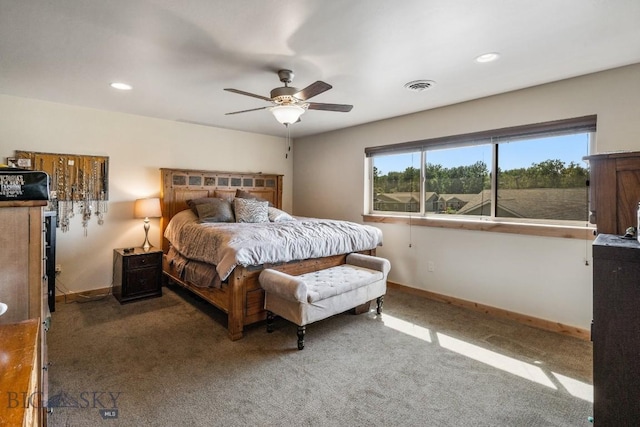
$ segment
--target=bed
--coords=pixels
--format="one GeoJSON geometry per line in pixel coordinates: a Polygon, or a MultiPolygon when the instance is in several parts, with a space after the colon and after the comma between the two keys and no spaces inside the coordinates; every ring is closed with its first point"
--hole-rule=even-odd
{"type": "Polygon", "coordinates": [[[349,222],[296,217],[286,221],[269,221],[263,224],[201,223],[192,201],[208,198],[228,200],[233,206],[236,196],[241,199],[256,199],[269,204],[269,213],[282,211],[282,174],[244,173],[216,171],[161,168],[162,185],[161,190],[163,250],[163,276],[165,280],[180,285],[226,313],[228,334],[231,340],[242,339],[245,326],[264,320],[267,316],[264,307],[264,293],[257,280],[262,269],[269,268],[295,275],[319,270],[346,263],[346,254],[354,252],[375,255],[376,247],[382,244],[381,230],[373,227],[349,222]],[[205,238],[215,242],[205,244],[205,238]],[[272,246],[264,246],[265,242],[271,242],[272,246]],[[189,231],[197,234],[183,234],[189,231]],[[295,251],[288,246],[296,246],[295,251]]]}

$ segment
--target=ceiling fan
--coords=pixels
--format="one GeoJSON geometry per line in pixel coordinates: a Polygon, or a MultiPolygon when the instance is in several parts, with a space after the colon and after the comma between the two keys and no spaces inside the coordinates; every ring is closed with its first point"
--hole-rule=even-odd
{"type": "Polygon", "coordinates": [[[332,86],[322,81],[317,81],[313,83],[301,90],[297,88],[288,86],[292,81],[294,77],[294,73],[290,70],[278,70],[278,76],[280,81],[284,83],[283,87],[274,88],[270,93],[270,97],[263,96],[232,88],[226,88],[223,90],[264,100],[272,103],[274,105],[251,109],[226,113],[226,115],[230,115],[266,109],[270,110],[278,122],[282,123],[286,126],[300,121],[300,117],[307,109],[314,110],[321,110],[339,112],[349,112],[354,107],[351,105],[307,102],[307,100],[332,88],[332,86]]]}

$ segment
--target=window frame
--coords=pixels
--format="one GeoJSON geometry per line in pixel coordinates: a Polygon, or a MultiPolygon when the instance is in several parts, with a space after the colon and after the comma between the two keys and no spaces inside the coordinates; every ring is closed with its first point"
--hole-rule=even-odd
{"type": "Polygon", "coordinates": [[[577,221],[496,217],[496,198],[498,174],[498,148],[500,143],[544,137],[581,133],[590,133],[590,153],[595,142],[597,123],[597,115],[590,115],[581,117],[471,133],[365,148],[365,163],[367,172],[364,222],[404,224],[433,227],[438,227],[544,236],[574,238],[592,240],[595,235],[595,226],[581,220],[577,221]],[[425,178],[424,173],[426,152],[434,149],[460,147],[481,144],[492,144],[491,179],[491,216],[426,215],[424,203],[425,178]],[[419,152],[421,160],[420,185],[420,212],[409,213],[374,210],[373,171],[373,156],[419,152]]]}

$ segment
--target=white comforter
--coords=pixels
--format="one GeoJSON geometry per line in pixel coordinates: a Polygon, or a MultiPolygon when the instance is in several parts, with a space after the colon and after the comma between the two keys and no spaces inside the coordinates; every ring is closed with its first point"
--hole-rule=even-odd
{"type": "Polygon", "coordinates": [[[336,255],[372,249],[382,244],[382,232],[377,228],[352,222],[301,217],[293,221],[261,223],[199,223],[196,215],[189,209],[175,215],[169,223],[165,231],[165,236],[178,252],[189,259],[214,264],[221,280],[226,280],[236,266],[244,266],[277,263],[336,255]]]}

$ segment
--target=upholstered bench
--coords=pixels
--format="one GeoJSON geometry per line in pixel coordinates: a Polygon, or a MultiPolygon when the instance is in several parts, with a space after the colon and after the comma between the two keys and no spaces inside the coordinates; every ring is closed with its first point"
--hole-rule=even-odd
{"type": "Polygon", "coordinates": [[[260,285],[265,291],[265,308],[267,312],[267,331],[272,333],[275,314],[298,325],[298,349],[303,350],[306,325],[346,311],[377,299],[377,313],[381,315],[384,296],[386,292],[386,282],[391,263],[387,259],[354,253],[347,255],[345,264],[296,276],[291,275],[271,269],[266,269],[261,272],[259,278],[260,285]]]}

